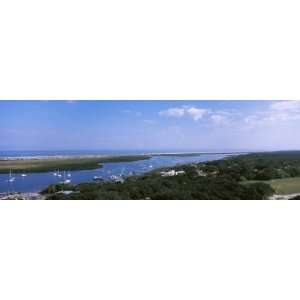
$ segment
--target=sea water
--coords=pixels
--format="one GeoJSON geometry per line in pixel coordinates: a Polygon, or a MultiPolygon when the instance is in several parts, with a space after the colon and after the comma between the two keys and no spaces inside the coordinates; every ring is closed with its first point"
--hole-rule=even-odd
{"type": "MultiPolygon", "coordinates": [[[[103,163],[101,168],[92,170],[70,171],[66,170],[66,173],[70,173],[72,177],[66,177],[66,179],[70,179],[72,183],[76,184],[84,182],[92,182],[94,176],[100,176],[108,180],[112,175],[123,176],[129,176],[133,174],[139,175],[162,167],[170,167],[182,164],[195,163],[216,160],[224,158],[227,154],[202,154],[195,156],[154,156],[149,159],[129,162],[125,162],[103,163]]],[[[21,174],[14,174],[15,181],[11,182],[8,181],[9,174],[0,174],[0,193],[11,192],[38,192],[46,188],[48,185],[58,183],[62,181],[62,177],[53,176],[53,172],[44,172],[42,173],[26,173],[27,177],[22,177],[21,174]]],[[[25,151],[20,152],[14,151],[14,154],[10,151],[9,155],[2,155],[11,157],[30,156],[66,155],[100,154],[111,154],[109,153],[85,153],[72,152],[52,151],[39,152],[31,151],[26,153],[25,151]]]]}

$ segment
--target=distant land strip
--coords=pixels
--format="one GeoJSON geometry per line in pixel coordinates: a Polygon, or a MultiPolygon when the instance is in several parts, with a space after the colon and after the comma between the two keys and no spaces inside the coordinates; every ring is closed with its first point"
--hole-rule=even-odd
{"type": "Polygon", "coordinates": [[[70,171],[79,170],[88,170],[97,169],[102,167],[102,163],[124,162],[128,162],[141,160],[145,160],[151,158],[151,156],[143,155],[132,155],[128,156],[87,157],[66,157],[38,158],[22,159],[18,158],[14,159],[6,159],[0,160],[0,173],[10,173],[10,169],[12,173],[20,173],[27,172],[31,173],[48,172],[58,170],[66,170],[70,171]]]}
{"type": "Polygon", "coordinates": [[[197,156],[211,154],[221,154],[234,155],[246,153],[247,152],[185,152],[180,152],[174,153],[153,153],[130,155],[91,155],[69,156],[32,156],[28,157],[24,156],[14,157],[4,157],[0,158],[0,173],[9,173],[10,171],[13,173],[22,173],[27,172],[31,173],[48,172],[58,170],[66,170],[70,171],[79,170],[89,170],[101,168],[103,163],[129,162],[149,159],[155,156],[167,156],[180,157],[197,156]]]}

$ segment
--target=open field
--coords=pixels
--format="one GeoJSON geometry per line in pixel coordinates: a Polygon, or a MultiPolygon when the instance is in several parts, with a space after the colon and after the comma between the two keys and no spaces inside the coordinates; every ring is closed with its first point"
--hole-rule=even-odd
{"type": "Polygon", "coordinates": [[[278,194],[289,194],[300,193],[300,177],[294,177],[296,178],[291,178],[277,179],[271,180],[270,183],[273,188],[276,192],[278,194]]]}
{"type": "Polygon", "coordinates": [[[0,160],[0,173],[7,173],[11,170],[13,173],[32,172],[46,172],[53,171],[58,169],[63,170],[83,170],[96,169],[101,167],[101,163],[114,162],[125,162],[149,159],[151,156],[141,155],[131,156],[118,156],[96,157],[61,157],[30,159],[20,159],[0,160]]]}
{"type": "Polygon", "coordinates": [[[276,194],[284,195],[295,194],[300,193],[300,177],[295,177],[291,178],[288,178],[276,179],[265,181],[247,181],[242,183],[245,184],[250,184],[259,182],[263,182],[271,185],[271,186],[275,191],[276,194]]]}

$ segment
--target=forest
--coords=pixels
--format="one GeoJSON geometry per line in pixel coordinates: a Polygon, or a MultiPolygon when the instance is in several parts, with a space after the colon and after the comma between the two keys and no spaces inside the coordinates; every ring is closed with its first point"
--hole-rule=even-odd
{"type": "Polygon", "coordinates": [[[300,176],[300,151],[284,151],[279,152],[271,152],[253,153],[235,156],[230,156],[224,159],[215,161],[177,166],[173,168],[166,168],[152,171],[141,176],[135,176],[127,177],[123,183],[106,182],[96,183],[84,183],[76,185],[65,185],[61,184],[51,185],[42,192],[50,199],[137,199],[166,199],[168,200],[177,199],[267,199],[276,192],[266,181],[274,179],[287,178],[294,178],[300,176]],[[185,173],[175,176],[162,177],[160,173],[171,169],[180,170],[185,173]],[[68,190],[68,194],[63,193],[68,190]]]}

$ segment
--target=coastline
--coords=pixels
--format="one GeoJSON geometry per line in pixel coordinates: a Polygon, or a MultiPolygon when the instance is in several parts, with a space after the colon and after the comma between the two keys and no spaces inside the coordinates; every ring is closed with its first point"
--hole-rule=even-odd
{"type": "Polygon", "coordinates": [[[227,155],[234,155],[247,154],[250,152],[236,151],[229,152],[150,152],[131,154],[93,154],[71,155],[40,155],[18,156],[6,156],[0,157],[0,161],[28,160],[46,160],[69,159],[78,159],[93,158],[108,159],[112,159],[124,157],[141,157],[145,156],[149,157],[160,156],[187,156],[214,155],[222,154],[227,155]]]}
{"type": "MultiPolygon", "coordinates": [[[[107,181],[115,176],[122,176],[126,177],[135,176],[149,172],[156,169],[174,166],[200,160],[206,160],[206,155],[193,157],[188,152],[186,159],[180,155],[176,158],[171,155],[168,159],[167,157],[151,156],[144,154],[127,156],[103,155],[97,158],[89,156],[78,156],[69,158],[65,156],[57,156],[50,159],[45,159],[45,157],[39,157],[35,160],[25,159],[27,160],[0,160],[0,192],[19,192],[23,193],[41,191],[51,184],[57,184],[67,179],[71,179],[72,183],[80,184],[86,182],[94,182],[96,177],[102,178],[107,181]],[[135,164],[139,160],[144,160],[144,162],[135,164]],[[8,180],[11,176],[14,179],[10,182],[8,180]],[[149,161],[152,157],[154,161],[149,161]],[[10,174],[10,169],[14,166],[10,174]],[[56,176],[60,173],[60,177],[56,176]],[[65,164],[67,160],[68,164],[65,164]]],[[[217,159],[217,155],[211,155],[209,160],[217,159]]]]}
{"type": "Polygon", "coordinates": [[[229,156],[245,154],[247,152],[158,152],[153,152],[147,153],[121,155],[106,155],[102,154],[84,155],[51,155],[21,156],[13,157],[9,156],[0,158],[0,174],[7,174],[11,172],[16,174],[27,173],[34,173],[53,172],[57,170],[79,171],[88,170],[92,170],[102,168],[103,163],[107,163],[130,162],[142,160],[147,160],[153,157],[165,156],[174,157],[189,157],[205,155],[220,155],[229,156]]]}
{"type": "MultiPolygon", "coordinates": [[[[160,168],[159,167],[147,172],[142,174],[131,176],[132,175],[127,176],[124,173],[123,181],[114,181],[119,178],[123,176],[123,171],[120,169],[117,174],[122,174],[108,177],[106,179],[111,177],[112,180],[107,180],[108,187],[109,186],[114,183],[116,183],[113,188],[106,191],[105,184],[102,189],[101,185],[95,185],[95,182],[88,180],[73,184],[73,187],[67,185],[65,186],[66,190],[66,195],[60,196],[65,199],[69,195],[67,192],[71,194],[75,187],[75,189],[78,193],[77,189],[83,187],[84,194],[89,192],[85,188],[89,188],[91,191],[98,188],[99,192],[102,196],[98,196],[90,193],[90,197],[94,199],[98,199],[97,196],[104,200],[102,192],[104,191],[108,193],[107,196],[110,200],[110,197],[114,198],[119,199],[117,195],[118,191],[123,192],[121,183],[127,184],[129,189],[126,193],[122,194],[126,199],[129,190],[135,198],[135,193],[132,189],[132,184],[136,182],[138,183],[137,186],[144,185],[144,178],[149,179],[149,185],[147,182],[145,189],[139,192],[144,196],[145,191],[148,191],[148,185],[150,186],[156,184],[161,187],[169,186],[173,180],[166,178],[158,179],[162,177],[160,171],[165,169],[170,170],[171,168],[175,168],[175,170],[179,170],[182,174],[189,173],[189,176],[184,180],[194,180],[195,176],[199,178],[199,182],[206,180],[210,184],[214,181],[216,191],[220,188],[223,184],[225,189],[227,183],[232,181],[232,187],[237,186],[237,183],[239,183],[241,187],[245,186],[241,176],[245,176],[243,172],[243,168],[235,167],[237,165],[237,161],[242,167],[246,163],[248,163],[249,159],[254,161],[254,163],[259,163],[259,160],[255,156],[251,156],[244,158],[242,154],[240,158],[233,158],[233,160],[227,160],[228,156],[237,156],[238,153],[234,153],[235,155],[228,153],[226,153],[223,158],[217,159],[215,163],[213,157],[211,160],[205,161],[203,165],[200,165],[200,172],[198,166],[194,162],[179,164],[172,166],[164,166],[160,168]],[[166,185],[158,183],[162,180],[167,181],[166,185]],[[236,174],[241,177],[239,181],[237,177],[236,179],[236,174]],[[193,167],[197,169],[196,171],[193,171],[193,167]],[[125,180],[128,176],[128,181],[125,182],[125,180]],[[115,196],[110,196],[113,192],[115,196]],[[225,172],[227,175],[224,177],[225,172]],[[234,171],[234,174],[231,172],[234,171]],[[232,169],[234,166],[234,170],[232,169]]],[[[273,186],[264,180],[259,179],[249,185],[250,181],[248,182],[247,187],[243,193],[249,193],[255,198],[252,199],[258,199],[256,194],[264,192],[261,199],[270,200],[288,200],[299,199],[300,194],[299,190],[290,188],[299,182],[299,177],[287,177],[285,178],[276,179],[280,184],[280,190],[277,186],[273,186]],[[291,180],[294,185],[291,187],[291,180]],[[274,195],[271,193],[273,188],[274,195]],[[249,192],[250,190],[253,194],[253,195],[249,192]],[[255,185],[261,185],[256,187],[255,185]],[[269,184],[269,188],[267,187],[269,184]],[[266,197],[263,195],[267,195],[266,197]]],[[[18,192],[6,193],[0,194],[0,200],[20,199],[29,200],[41,199],[45,196],[39,192],[33,193],[29,191],[27,192],[18,192]]],[[[144,154],[139,155],[123,156],[101,156],[100,160],[114,162],[122,160],[123,161],[133,161],[142,159],[145,160],[153,156],[147,156],[144,154]]],[[[176,155],[181,156],[192,156],[196,155],[196,153],[164,153],[160,156],[164,156],[168,155],[172,156],[176,155]]],[[[256,169],[254,166],[247,174],[251,171],[252,173],[248,176],[258,176],[256,169]]],[[[200,183],[199,190],[194,192],[194,194],[188,195],[189,197],[193,197],[196,192],[199,193],[201,192],[203,188],[200,183]]],[[[54,186],[58,186],[62,184],[62,182],[57,183],[51,183],[48,187],[54,186]]],[[[193,183],[188,190],[194,190],[195,184],[193,183]]],[[[181,195],[185,189],[179,189],[177,192],[181,195]]],[[[250,199],[244,197],[244,194],[237,194],[243,199],[250,199]]],[[[169,189],[167,188],[165,192],[172,193],[173,189],[169,189]]],[[[51,160],[52,162],[56,162],[61,160],[56,158],[51,160]]],[[[183,181],[179,179],[178,183],[179,187],[182,182],[183,181]]],[[[152,188],[154,194],[158,192],[156,188],[153,190],[152,188]]],[[[142,164],[148,165],[152,167],[153,166],[146,162],[142,164]]],[[[82,155],[81,158],[71,159],[72,162],[77,159],[82,159],[82,155]]],[[[99,173],[94,173],[98,176],[93,177],[101,177],[99,173]]],[[[108,166],[108,168],[113,168],[113,164],[108,166]]],[[[268,155],[265,159],[267,160],[271,158],[268,155]]],[[[207,200],[205,192],[203,198],[207,200]]],[[[174,176],[176,182],[176,175],[170,175],[171,177],[174,176]]],[[[215,191],[209,191],[214,195],[215,191]]],[[[224,193],[226,200],[228,195],[224,193]]],[[[79,195],[71,195],[76,198],[79,195]]],[[[288,160],[284,162],[288,165],[288,160]]],[[[240,187],[236,192],[240,192],[240,187]]],[[[186,196],[181,196],[187,200],[186,196]]],[[[63,158],[61,159],[65,161],[67,159],[63,158]]],[[[55,199],[59,196],[53,196],[55,199]]],[[[232,198],[237,200],[241,198],[239,198],[232,198]]],[[[102,179],[101,184],[105,181],[102,179]]],[[[218,200],[219,195],[216,193],[218,200]]],[[[158,156],[157,152],[154,156],[158,156]]],[[[223,189],[219,192],[223,193],[223,189]]],[[[273,159],[273,155],[271,155],[272,160],[273,159]]],[[[231,190],[229,188],[228,194],[231,190]]],[[[190,192],[184,191],[188,194],[190,192]]],[[[165,195],[166,199],[169,197],[165,195]]],[[[282,160],[281,156],[278,157],[282,160]]],[[[8,161],[9,164],[12,161],[8,161]]],[[[274,166],[274,163],[270,165],[274,166]]],[[[175,185],[174,188],[178,188],[175,185]]],[[[276,172],[279,170],[275,169],[276,172]]],[[[197,153],[197,154],[199,156],[201,155],[197,153]]],[[[97,162],[99,159],[97,157],[97,162]]],[[[41,160],[37,160],[38,162],[41,160]]],[[[110,174],[112,174],[110,170],[110,174]]],[[[275,177],[277,173],[274,175],[275,177]]],[[[93,178],[92,176],[89,178],[93,178]]]]}

